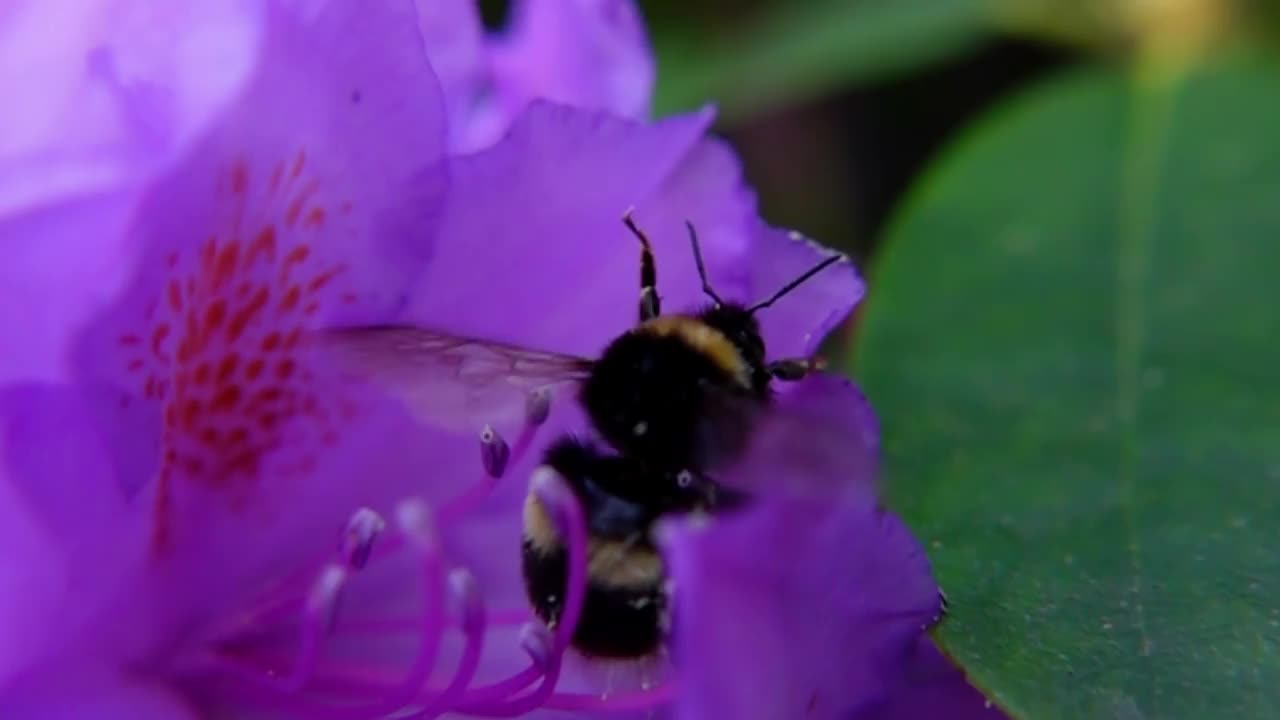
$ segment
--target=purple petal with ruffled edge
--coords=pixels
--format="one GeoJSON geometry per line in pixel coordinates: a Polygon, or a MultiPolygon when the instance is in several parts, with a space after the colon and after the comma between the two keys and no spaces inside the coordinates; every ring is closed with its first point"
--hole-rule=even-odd
{"type": "MultiPolygon", "coordinates": [[[[865,293],[865,285],[851,262],[839,262],[801,285],[759,314],[762,332],[771,339],[770,351],[781,357],[812,355],[830,332],[847,317],[865,293]]],[[[835,252],[796,232],[772,228],[758,222],[753,230],[755,252],[750,262],[754,300],[763,300],[835,252]]]]}
{"type": "Polygon", "coordinates": [[[724,518],[703,529],[686,523],[673,528],[663,542],[676,594],[674,658],[681,674],[677,718],[735,717],[745,720],[786,717],[845,718],[898,683],[902,663],[917,637],[936,619],[941,605],[922,550],[901,522],[865,499],[849,498],[837,502],[808,498],[774,499],[737,517],[724,518]]]}
{"type": "Polygon", "coordinates": [[[779,412],[786,416],[775,433],[785,444],[755,443],[739,469],[725,475],[726,483],[742,482],[733,476],[751,470],[761,478],[750,484],[755,499],[745,510],[702,524],[695,520],[674,522],[663,528],[663,547],[675,593],[673,657],[680,674],[677,718],[734,717],[744,719],[786,717],[845,718],[900,684],[904,665],[917,639],[938,617],[942,606],[925,554],[903,523],[879,506],[874,481],[877,430],[864,398],[845,380],[817,375],[779,399],[779,412]]]}
{"type": "Polygon", "coordinates": [[[566,0],[554,2],[517,2],[512,5],[508,27],[496,35],[485,36],[473,0],[418,0],[423,36],[445,92],[451,120],[450,145],[456,151],[469,152],[487,147],[498,141],[532,100],[544,99],[584,109],[605,110],[621,117],[647,118],[656,68],[638,9],[630,0],[566,0]]]}
{"type": "Polygon", "coordinates": [[[963,673],[948,661],[928,637],[921,637],[909,659],[905,661],[904,682],[879,702],[859,712],[846,720],[928,720],[934,718],[947,718],[951,720],[1007,720],[1007,715],[985,699],[981,693],[967,682],[963,673]]]}
{"type": "MultiPolygon", "coordinates": [[[[451,189],[438,233],[451,241],[438,245],[417,287],[406,319],[423,325],[448,316],[450,324],[442,329],[463,335],[588,356],[598,352],[609,339],[633,324],[637,306],[639,245],[621,224],[622,214],[652,196],[697,143],[711,121],[708,113],[684,116],[649,125],[539,102],[523,115],[503,142],[487,151],[457,160],[451,167],[451,189]]],[[[696,288],[695,275],[680,272],[667,248],[679,242],[679,257],[688,257],[687,240],[655,236],[662,287],[696,288]]]]}
{"type": "MultiPolygon", "coordinates": [[[[590,357],[634,322],[637,305],[639,244],[620,222],[623,213],[634,206],[636,221],[652,239],[664,312],[692,311],[704,304],[685,222],[694,223],[713,284],[724,298],[747,302],[772,292],[824,257],[814,246],[760,227],[754,213],[754,197],[743,184],[740,166],[723,144],[700,139],[711,119],[708,113],[678,117],[649,125],[538,101],[520,118],[508,137],[492,149],[455,161],[440,234],[451,239],[436,249],[405,318],[416,323],[449,315],[449,308],[463,308],[443,331],[590,357]]],[[[846,263],[825,271],[761,314],[773,357],[799,352],[850,310],[862,294],[862,284],[846,263]]]]}
{"type": "Polygon", "coordinates": [[[630,0],[569,0],[553,3],[525,0],[513,4],[511,24],[504,34],[493,40],[494,71],[509,112],[516,113],[535,96],[583,108],[607,110],[620,116],[642,118],[648,116],[656,67],[637,6],[630,0]]]}

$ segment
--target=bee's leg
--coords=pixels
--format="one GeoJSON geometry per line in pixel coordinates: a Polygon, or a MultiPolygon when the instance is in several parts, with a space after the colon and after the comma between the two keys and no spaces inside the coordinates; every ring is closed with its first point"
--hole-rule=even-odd
{"type": "Polygon", "coordinates": [[[799,381],[811,373],[825,368],[825,359],[815,357],[813,358],[789,358],[772,362],[767,365],[767,370],[771,376],[782,381],[799,381]]]}
{"type": "Polygon", "coordinates": [[[650,242],[646,235],[638,228],[632,217],[632,211],[628,210],[624,215],[623,221],[626,226],[637,238],[641,244],[641,271],[640,278],[641,290],[640,295],[639,318],[640,322],[647,321],[660,315],[660,302],[656,288],[656,265],[650,242]]]}

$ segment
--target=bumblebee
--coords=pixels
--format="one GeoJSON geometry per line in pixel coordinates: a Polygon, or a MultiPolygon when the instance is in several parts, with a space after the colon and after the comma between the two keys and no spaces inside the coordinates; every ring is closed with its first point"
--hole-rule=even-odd
{"type": "MultiPolygon", "coordinates": [[[[550,444],[542,460],[564,478],[581,504],[589,533],[586,598],[572,641],[584,656],[639,659],[659,649],[666,632],[668,611],[663,564],[649,534],[657,519],[673,513],[711,513],[742,504],[747,496],[719,485],[711,474],[742,455],[758,422],[769,409],[773,380],[797,381],[820,366],[813,358],[769,360],[755,315],[844,256],[827,257],[759,303],[745,305],[723,300],[709,284],[694,225],[686,223],[703,294],[712,302],[695,313],[662,314],[651,242],[627,213],[622,220],[641,245],[638,324],[615,338],[596,359],[538,351],[406,326],[358,327],[333,331],[332,336],[376,376],[412,390],[437,415],[463,405],[474,407],[515,386],[533,390],[572,384],[598,438],[562,437],[550,444]]],[[[529,603],[542,621],[554,626],[562,610],[567,580],[567,552],[545,510],[531,493],[526,499],[523,516],[522,567],[529,603]]]]}
{"type": "MultiPolygon", "coordinates": [[[[706,512],[717,506],[711,485],[694,482],[690,471],[668,472],[654,470],[627,456],[607,456],[573,438],[562,438],[547,450],[543,461],[563,477],[582,505],[587,525],[587,584],[583,606],[573,636],[573,644],[580,653],[593,657],[626,659],[648,656],[660,646],[668,628],[668,604],[662,560],[650,537],[650,529],[661,516],[671,513],[706,512]]],[[[523,516],[522,568],[527,596],[537,616],[552,627],[561,615],[566,594],[568,567],[567,548],[534,494],[527,495],[523,516]]]]}

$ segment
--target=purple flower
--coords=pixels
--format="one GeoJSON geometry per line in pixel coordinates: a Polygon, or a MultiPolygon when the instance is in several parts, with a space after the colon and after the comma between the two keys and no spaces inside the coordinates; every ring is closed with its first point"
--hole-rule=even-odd
{"type": "Polygon", "coordinates": [[[586,109],[606,110],[625,117],[648,118],[655,67],[637,8],[628,0],[567,0],[552,2],[521,0],[511,3],[509,26],[497,35],[488,35],[482,28],[474,0],[417,0],[426,47],[444,90],[451,120],[450,146],[463,152],[493,145],[532,100],[540,98],[586,109]]]}
{"type": "MultiPolygon", "coordinates": [[[[0,82],[43,120],[6,116],[0,148],[0,320],[0,718],[378,717],[401,711],[507,716],[554,709],[719,716],[762,693],[779,708],[801,702],[821,714],[866,709],[899,681],[873,669],[909,655],[938,606],[927,566],[907,533],[873,504],[874,422],[860,395],[843,381],[812,379],[779,398],[784,412],[734,479],[760,492],[758,509],[698,532],[679,524],[664,536],[678,597],[674,661],[610,669],[563,652],[581,585],[572,582],[564,621],[552,632],[531,621],[519,577],[520,508],[530,490],[551,510],[582,573],[582,512],[556,476],[537,470],[539,449],[558,433],[584,426],[573,402],[511,403],[441,425],[414,416],[446,401],[444,393],[405,398],[353,380],[309,344],[313,330],[339,324],[412,322],[440,330],[590,356],[635,320],[637,247],[618,219],[629,206],[653,239],[664,306],[684,310],[701,300],[683,221],[697,225],[714,285],[726,299],[758,299],[817,260],[819,248],[761,223],[729,149],[706,138],[707,113],[648,123],[533,100],[571,73],[577,49],[540,44],[547,28],[526,10],[507,51],[534,53],[552,68],[521,89],[505,139],[472,156],[450,156],[460,91],[427,62],[439,56],[409,0],[240,3],[218,11],[158,13],[143,2],[17,4],[2,27],[60,27],[68,32],[38,46],[5,42],[0,82]],[[754,532],[772,537],[749,565],[731,551],[754,532]],[[756,623],[761,632],[728,641],[733,621],[756,623]],[[827,441],[797,445],[795,432],[819,426],[827,441]],[[725,667],[713,677],[693,664],[700,656],[725,667]],[[857,561],[841,566],[851,543],[867,547],[857,561]],[[842,452],[796,455],[796,448],[834,448],[842,452]],[[837,584],[821,568],[845,568],[837,584]],[[816,612],[836,634],[811,624],[816,612]]],[[[861,296],[861,283],[847,263],[818,276],[761,316],[771,355],[809,354],[861,296]]],[[[600,98],[587,79],[566,85],[600,98]]]]}

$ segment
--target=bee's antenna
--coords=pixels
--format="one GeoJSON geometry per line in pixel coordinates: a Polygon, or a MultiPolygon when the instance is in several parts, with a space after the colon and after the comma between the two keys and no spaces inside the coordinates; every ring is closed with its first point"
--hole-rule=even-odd
{"type": "Polygon", "coordinates": [[[836,254],[823,260],[795,279],[785,285],[772,296],[766,300],[757,303],[748,308],[747,312],[751,314],[770,306],[776,301],[789,293],[821,271],[845,256],[841,254],[836,254]]]}
{"type": "Polygon", "coordinates": [[[685,224],[688,230],[689,235],[698,272],[702,287],[702,291],[714,301],[717,307],[722,306],[724,303],[711,286],[708,280],[704,262],[701,254],[700,247],[696,232],[694,225],[686,219],[685,224]]]}
{"type": "Polygon", "coordinates": [[[639,241],[641,245],[641,263],[640,282],[641,288],[639,318],[642,323],[656,317],[660,314],[660,300],[656,288],[656,265],[650,242],[645,234],[635,223],[633,217],[634,208],[628,208],[623,217],[624,224],[639,241]]]}

